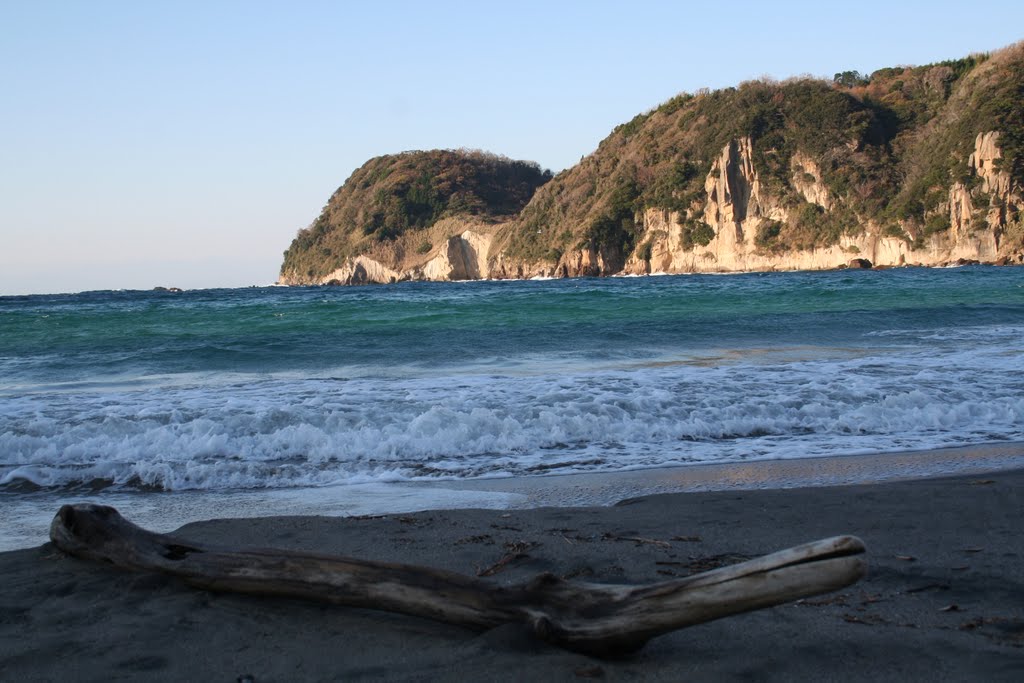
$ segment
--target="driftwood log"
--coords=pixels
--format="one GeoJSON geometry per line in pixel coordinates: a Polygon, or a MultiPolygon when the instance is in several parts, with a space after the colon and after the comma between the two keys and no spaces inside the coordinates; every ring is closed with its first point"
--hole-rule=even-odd
{"type": "Polygon", "coordinates": [[[852,536],[835,537],[801,545],[749,561],[676,580],[640,586],[569,582],[547,573],[519,586],[496,586],[480,579],[433,568],[268,549],[227,549],[192,543],[177,537],[149,532],[125,520],[114,508],[88,504],[62,506],[51,524],[50,535],[56,547],[69,554],[131,570],[155,571],[177,576],[190,584],[209,590],[305,598],[342,605],[391,611],[482,630],[508,623],[523,622],[539,638],[564,648],[602,657],[617,656],[640,649],[650,638],[698,623],[839,589],[857,581],[865,573],[864,545],[852,536]]]}

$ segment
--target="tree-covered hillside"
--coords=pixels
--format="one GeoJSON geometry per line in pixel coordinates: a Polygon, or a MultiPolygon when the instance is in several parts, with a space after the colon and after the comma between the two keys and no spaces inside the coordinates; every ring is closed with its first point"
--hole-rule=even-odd
{"type": "Polygon", "coordinates": [[[495,223],[513,217],[527,204],[537,188],[552,177],[534,162],[518,161],[476,150],[437,150],[408,152],[374,158],[358,169],[332,196],[318,218],[308,228],[300,230],[284,256],[282,272],[312,279],[329,273],[351,257],[386,250],[399,261],[406,250],[427,252],[431,244],[407,239],[429,228],[443,218],[464,216],[495,223]]]}
{"type": "Polygon", "coordinates": [[[536,164],[467,151],[412,152],[373,159],[352,174],[309,228],[301,230],[285,254],[281,280],[294,283],[327,282],[339,268],[351,282],[424,278],[561,276],[629,272],[684,272],[754,268],[836,267],[846,255],[881,249],[890,265],[922,261],[914,255],[929,250],[931,263],[968,258],[1017,259],[1024,251],[1024,49],[1024,42],[998,51],[923,66],[884,68],[867,75],[847,70],[830,79],[754,80],[730,88],[683,93],[615,128],[592,153],[554,178],[536,164]],[[355,273],[358,258],[370,259],[380,275],[355,273]]]}
{"type": "Polygon", "coordinates": [[[910,240],[950,227],[948,221],[930,215],[955,181],[966,181],[966,161],[980,132],[1002,130],[1003,164],[1020,184],[1024,159],[1024,49],[1017,45],[990,56],[981,55],[919,67],[886,68],[866,76],[853,72],[838,73],[833,81],[802,78],[779,82],[759,79],[721,90],[682,94],[616,128],[594,153],[541,189],[516,221],[504,230],[502,246],[510,256],[528,261],[555,260],[567,250],[595,245],[615,270],[638,244],[641,211],[655,207],[680,212],[685,235],[700,245],[714,236],[700,216],[706,178],[729,141],[749,136],[762,191],[779,198],[789,210],[786,222],[766,225],[757,242],[767,249],[783,250],[820,247],[836,243],[842,234],[861,231],[871,222],[910,240]],[[835,204],[828,210],[805,199],[793,183],[794,157],[799,152],[814,160],[835,204]]]}

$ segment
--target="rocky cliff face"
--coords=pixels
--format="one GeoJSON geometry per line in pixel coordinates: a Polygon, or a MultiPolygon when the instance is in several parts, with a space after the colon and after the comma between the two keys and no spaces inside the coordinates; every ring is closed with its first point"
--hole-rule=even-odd
{"type": "Polygon", "coordinates": [[[817,162],[805,153],[798,151],[793,155],[791,162],[791,181],[793,186],[808,203],[816,204],[826,211],[831,210],[833,202],[828,189],[824,182],[821,169],[817,162]]]}
{"type": "MultiPolygon", "coordinates": [[[[662,272],[666,273],[828,269],[846,266],[853,259],[866,259],[876,266],[926,265],[935,266],[967,261],[994,262],[1004,257],[1008,262],[1024,262],[1019,244],[1000,250],[1000,239],[1007,227],[1006,215],[1019,213],[1024,207],[1019,189],[1012,191],[1009,173],[994,170],[993,162],[1001,157],[997,132],[978,134],[976,148],[967,163],[970,172],[982,182],[972,190],[958,182],[950,189],[948,201],[937,208],[938,214],[948,211],[949,230],[935,233],[916,243],[883,233],[878,224],[868,223],[862,231],[842,236],[836,245],[811,249],[773,252],[757,244],[756,235],[765,224],[788,221],[790,210],[781,199],[762,193],[746,140],[735,140],[725,147],[706,180],[706,199],[703,211],[704,220],[714,229],[715,236],[708,245],[683,248],[680,234],[682,229],[678,214],[649,208],[643,215],[643,233],[651,235],[649,263],[634,257],[627,266],[627,273],[662,272]],[[989,208],[982,210],[974,205],[980,199],[989,208]]],[[[793,184],[808,201],[827,211],[831,203],[827,189],[822,185],[817,165],[804,154],[794,155],[793,184]]]]}
{"type": "Polygon", "coordinates": [[[285,284],[351,284],[386,283],[409,279],[468,279],[486,276],[487,235],[522,210],[537,189],[552,177],[535,163],[518,161],[477,151],[440,150],[429,152],[411,152],[374,158],[362,166],[334,193],[313,225],[300,231],[285,254],[279,281],[285,284]]]}
{"type": "Polygon", "coordinates": [[[409,274],[410,279],[420,279],[444,281],[461,280],[470,280],[487,278],[489,274],[488,261],[488,254],[491,242],[491,238],[489,234],[466,230],[460,234],[450,237],[444,244],[441,250],[421,267],[412,269],[409,274]]]}
{"type": "Polygon", "coordinates": [[[1015,46],[990,56],[910,69],[882,70],[854,89],[813,81],[744,84],[738,89],[681,96],[619,128],[592,155],[539,188],[519,214],[500,219],[469,215],[450,215],[433,224],[350,252],[331,269],[311,275],[282,269],[282,282],[356,284],[419,280],[598,276],[624,274],[807,270],[860,266],[942,265],[967,262],[1024,263],[1024,133],[1024,46],[1015,46]]]}

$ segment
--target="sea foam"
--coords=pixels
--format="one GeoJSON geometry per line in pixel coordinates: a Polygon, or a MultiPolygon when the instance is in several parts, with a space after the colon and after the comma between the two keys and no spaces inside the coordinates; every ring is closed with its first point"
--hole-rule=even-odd
{"type": "Polygon", "coordinates": [[[1020,353],[999,343],[966,350],[955,348],[939,353],[897,347],[860,353],[816,351],[803,360],[747,351],[721,355],[714,363],[686,361],[609,370],[503,375],[476,374],[338,379],[300,377],[259,379],[226,384],[178,385],[119,392],[41,392],[6,398],[0,406],[0,487],[122,487],[173,491],[318,486],[352,483],[620,470],[698,463],[934,448],[1023,438],[1024,396],[1020,353]]]}

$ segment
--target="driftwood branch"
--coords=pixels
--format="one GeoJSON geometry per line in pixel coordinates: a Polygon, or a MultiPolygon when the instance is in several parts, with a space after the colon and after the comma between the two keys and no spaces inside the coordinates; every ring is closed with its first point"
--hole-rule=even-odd
{"type": "Polygon", "coordinates": [[[477,578],[426,567],[275,550],[231,550],[193,543],[170,535],[152,533],[130,523],[111,507],[84,504],[62,507],[51,524],[50,535],[55,545],[68,554],[133,570],[156,571],[180,577],[188,583],[210,590],[306,598],[342,605],[379,609],[428,618],[475,629],[486,629],[508,623],[524,622],[538,637],[562,647],[598,656],[613,656],[637,650],[653,637],[692,625],[839,589],[857,581],[865,573],[864,546],[858,538],[842,536],[809,543],[745,562],[672,581],[639,586],[568,582],[548,573],[517,586],[496,586],[477,578]]]}

